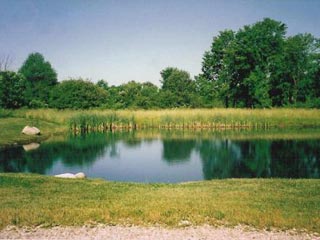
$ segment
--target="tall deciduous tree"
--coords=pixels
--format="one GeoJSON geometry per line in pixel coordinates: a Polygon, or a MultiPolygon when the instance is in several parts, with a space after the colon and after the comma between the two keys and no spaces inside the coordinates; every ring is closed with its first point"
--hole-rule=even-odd
{"type": "Polygon", "coordinates": [[[282,55],[286,29],[286,27],[283,23],[267,18],[262,21],[244,27],[235,33],[229,30],[221,32],[219,36],[214,38],[210,51],[204,54],[202,72],[204,77],[209,83],[213,81],[212,90],[217,92],[212,96],[224,98],[225,106],[228,106],[230,101],[233,107],[267,107],[271,106],[271,99],[270,95],[271,85],[271,81],[274,71],[278,66],[273,64],[282,55]]]}
{"type": "Polygon", "coordinates": [[[176,68],[169,67],[161,71],[161,75],[162,79],[160,80],[162,84],[161,90],[166,97],[173,97],[171,102],[172,102],[171,106],[166,107],[187,106],[193,106],[194,100],[194,96],[196,88],[195,81],[192,80],[189,73],[183,70],[180,70],[176,68]]]}
{"type": "Polygon", "coordinates": [[[259,87],[260,96],[269,97],[270,85],[270,80],[272,73],[270,67],[277,56],[282,54],[285,32],[286,34],[286,27],[283,23],[267,18],[260,22],[258,22],[251,26],[246,26],[238,31],[236,35],[235,40],[231,45],[231,49],[228,51],[227,60],[231,80],[230,84],[231,94],[234,106],[247,107],[268,107],[270,102],[261,98],[257,99],[257,95],[253,94],[256,92],[254,88],[259,87]]]}
{"type": "Polygon", "coordinates": [[[315,38],[310,34],[299,34],[294,36],[287,39],[285,47],[285,60],[287,67],[286,71],[287,79],[286,79],[290,85],[289,99],[289,103],[293,104],[297,102],[305,102],[307,97],[312,91],[312,82],[314,67],[316,67],[313,56],[315,52],[320,50],[320,48],[315,45],[315,38]]]}
{"type": "MultiPolygon", "coordinates": [[[[312,85],[311,85],[313,92],[312,90],[312,95],[311,97],[313,101],[313,107],[317,107],[320,108],[320,50],[318,50],[312,57],[312,64],[313,62],[312,71],[312,76],[313,74],[312,81],[312,85]]],[[[317,39],[317,44],[316,42],[317,49],[320,49],[320,39],[317,39]]]]}
{"type": "Polygon", "coordinates": [[[228,73],[228,65],[226,56],[227,52],[231,45],[234,40],[235,34],[232,30],[226,30],[220,32],[218,36],[213,38],[213,41],[210,50],[205,52],[202,63],[202,74],[196,78],[197,86],[199,95],[203,97],[206,105],[212,105],[217,98],[222,101],[227,108],[229,104],[229,87],[230,77],[228,73]]]}
{"type": "Polygon", "coordinates": [[[21,67],[19,72],[25,76],[27,83],[26,97],[28,102],[35,100],[40,101],[44,103],[48,103],[50,90],[51,90],[53,86],[57,84],[57,75],[55,70],[54,70],[49,62],[45,60],[43,56],[39,53],[31,53],[21,67]]]}
{"type": "Polygon", "coordinates": [[[317,106],[320,104],[318,86],[319,86],[320,46],[319,40],[310,34],[300,34],[286,38],[286,25],[280,22],[267,18],[262,21],[244,27],[235,32],[227,30],[222,32],[216,37],[213,40],[210,51],[204,53],[202,65],[202,73],[197,78],[197,89],[198,93],[206,103],[212,99],[225,99],[225,106],[228,106],[229,99],[234,107],[263,107],[307,104],[310,106],[317,106]]]}

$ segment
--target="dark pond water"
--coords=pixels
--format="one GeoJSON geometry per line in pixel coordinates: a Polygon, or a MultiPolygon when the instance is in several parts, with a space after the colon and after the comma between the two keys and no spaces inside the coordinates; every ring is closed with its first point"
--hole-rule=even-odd
{"type": "Polygon", "coordinates": [[[84,172],[89,177],[103,178],[108,180],[146,182],[175,182],[216,179],[221,178],[267,178],[271,177],[284,178],[320,178],[320,135],[313,131],[305,132],[298,131],[290,132],[250,132],[240,131],[233,132],[143,132],[92,134],[81,136],[70,136],[63,139],[54,139],[41,143],[37,149],[28,150],[28,146],[0,149],[0,172],[28,172],[51,175],[69,172],[73,173],[84,172]]]}

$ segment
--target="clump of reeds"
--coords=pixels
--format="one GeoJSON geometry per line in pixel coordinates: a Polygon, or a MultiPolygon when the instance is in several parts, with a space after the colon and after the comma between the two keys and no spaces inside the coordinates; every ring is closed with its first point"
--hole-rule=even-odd
{"type": "Polygon", "coordinates": [[[112,131],[115,129],[131,129],[135,127],[134,117],[122,117],[115,113],[97,114],[92,114],[86,112],[80,113],[73,116],[69,120],[69,128],[75,133],[101,132],[112,131]]]}

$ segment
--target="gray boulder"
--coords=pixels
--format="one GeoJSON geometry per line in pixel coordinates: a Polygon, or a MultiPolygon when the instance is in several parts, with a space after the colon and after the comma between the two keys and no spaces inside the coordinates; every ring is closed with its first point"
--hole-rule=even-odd
{"type": "Polygon", "coordinates": [[[40,135],[40,131],[39,129],[35,127],[25,126],[22,131],[23,134],[30,135],[40,135]]]}

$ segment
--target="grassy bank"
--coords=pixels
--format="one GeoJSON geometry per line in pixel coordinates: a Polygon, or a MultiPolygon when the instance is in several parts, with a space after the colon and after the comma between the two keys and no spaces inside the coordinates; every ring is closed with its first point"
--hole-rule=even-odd
{"type": "Polygon", "coordinates": [[[52,135],[60,132],[64,132],[68,129],[62,125],[37,119],[31,119],[11,117],[5,118],[0,118],[0,146],[5,146],[18,144],[19,145],[26,143],[43,141],[52,135]],[[37,136],[28,136],[21,133],[22,129],[27,125],[36,126],[41,130],[41,135],[37,136]]]}
{"type": "Polygon", "coordinates": [[[19,110],[12,113],[13,116],[31,119],[37,119],[67,125],[71,127],[80,127],[80,126],[92,128],[103,128],[104,126],[108,129],[111,125],[116,128],[171,128],[175,129],[188,128],[261,128],[286,127],[320,127],[320,110],[312,109],[186,109],[164,110],[120,110],[116,111],[102,110],[90,110],[86,111],[64,110],[61,111],[50,109],[45,110],[19,110]]]}
{"type": "Polygon", "coordinates": [[[101,223],[108,224],[162,225],[175,227],[185,220],[194,225],[206,224],[215,225],[230,225],[245,224],[259,228],[302,229],[320,233],[320,180],[244,179],[234,179],[209,181],[179,184],[143,184],[112,182],[108,182],[101,180],[82,180],[58,179],[36,175],[16,174],[0,174],[0,227],[2,228],[8,225],[29,226],[41,225],[48,226],[61,225],[65,226],[101,223]]]}

